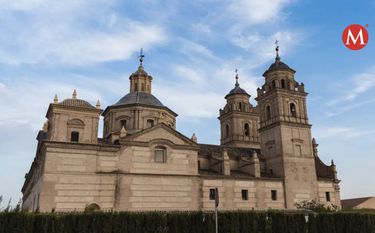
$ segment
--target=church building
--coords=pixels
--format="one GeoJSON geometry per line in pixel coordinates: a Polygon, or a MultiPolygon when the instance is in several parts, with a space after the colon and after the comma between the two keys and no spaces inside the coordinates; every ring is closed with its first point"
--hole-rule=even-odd
{"type": "Polygon", "coordinates": [[[199,142],[195,133],[189,138],[176,130],[177,113],[166,106],[152,94],[153,77],[145,71],[141,54],[139,68],[129,76],[130,91],[117,102],[102,110],[99,101],[94,105],[78,97],[75,89],[71,98],[59,101],[57,95],[49,106],[46,115],[47,120],[37,137],[38,141],[36,155],[22,187],[24,210],[46,212],[83,211],[87,208],[93,209],[122,211],[171,210],[213,210],[215,203],[215,188],[218,188],[220,200],[219,210],[234,210],[295,209],[298,202],[316,200],[323,204],[340,206],[340,189],[334,162],[327,166],[319,159],[316,140],[312,137],[306,102],[307,94],[303,83],[296,80],[294,70],[280,60],[276,46],[276,59],[263,74],[265,83],[257,90],[256,107],[249,102],[251,97],[240,85],[237,73],[234,88],[225,96],[226,104],[219,112],[220,129],[221,133],[220,145],[206,144],[199,142]],[[100,115],[104,118],[102,137],[98,137],[100,115]]]}

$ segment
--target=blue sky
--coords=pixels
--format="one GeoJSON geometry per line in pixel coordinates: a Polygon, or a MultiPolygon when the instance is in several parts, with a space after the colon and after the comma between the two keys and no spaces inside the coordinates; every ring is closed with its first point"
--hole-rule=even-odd
{"type": "Polygon", "coordinates": [[[70,97],[74,87],[78,92],[78,96],[95,104],[98,98],[104,107],[115,102],[129,91],[128,76],[137,69],[139,49],[143,48],[146,54],[145,69],[154,77],[153,92],[163,103],[179,114],[177,121],[177,130],[190,137],[195,131],[199,142],[219,144],[219,109],[225,105],[224,97],[234,85],[234,69],[239,69],[241,87],[250,92],[253,104],[257,87],[263,83],[262,74],[274,58],[274,40],[279,39],[281,59],[297,71],[296,80],[304,83],[308,93],[308,112],[319,147],[320,158],[327,163],[334,158],[341,181],[341,193],[343,198],[375,195],[375,179],[373,172],[375,161],[375,124],[373,118],[375,111],[375,47],[373,39],[375,23],[375,1],[251,0],[206,0],[186,1],[168,0],[162,1],[144,0],[130,1],[108,0],[69,0],[59,1],[37,0],[0,0],[0,104],[2,108],[0,120],[0,193],[7,201],[11,196],[15,201],[20,198],[24,175],[28,171],[35,154],[37,133],[44,123],[46,110],[56,93],[61,100],[70,97]],[[369,41],[366,47],[359,51],[348,50],[341,41],[341,34],[345,27],[354,23],[363,25],[368,24],[369,41]]]}

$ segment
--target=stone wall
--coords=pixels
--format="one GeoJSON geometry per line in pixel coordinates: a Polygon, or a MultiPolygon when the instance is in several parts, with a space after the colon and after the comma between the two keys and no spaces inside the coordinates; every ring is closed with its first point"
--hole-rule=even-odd
{"type": "Polygon", "coordinates": [[[202,178],[201,197],[201,201],[200,205],[202,210],[213,210],[215,201],[210,199],[209,196],[210,189],[218,188],[220,201],[219,208],[225,210],[232,210],[241,209],[245,210],[258,209],[284,209],[284,193],[282,181],[260,180],[252,180],[218,179],[205,177],[202,178]],[[242,200],[242,190],[248,190],[248,200],[242,200]],[[271,190],[275,190],[277,193],[277,200],[272,200],[271,195],[271,190]]]}
{"type": "Polygon", "coordinates": [[[338,191],[336,187],[335,189],[335,185],[332,181],[326,180],[328,181],[320,180],[318,182],[318,188],[319,196],[318,200],[322,203],[329,204],[333,204],[341,208],[341,202],[339,190],[338,191]],[[327,201],[326,194],[328,192],[330,197],[330,201],[327,201]]]}

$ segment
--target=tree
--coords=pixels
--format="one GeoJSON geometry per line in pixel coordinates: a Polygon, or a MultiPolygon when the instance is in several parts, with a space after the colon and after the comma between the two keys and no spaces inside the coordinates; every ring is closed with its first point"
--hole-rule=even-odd
{"type": "Polygon", "coordinates": [[[315,200],[306,201],[306,200],[295,204],[298,210],[299,209],[305,209],[310,210],[316,212],[334,212],[338,211],[339,207],[335,205],[330,203],[329,204],[325,204],[321,203],[317,200],[313,199],[315,200]]]}

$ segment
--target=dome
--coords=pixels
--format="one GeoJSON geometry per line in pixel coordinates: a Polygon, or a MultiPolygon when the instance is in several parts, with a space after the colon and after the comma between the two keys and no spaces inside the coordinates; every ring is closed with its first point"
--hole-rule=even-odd
{"type": "Polygon", "coordinates": [[[267,75],[267,73],[278,70],[287,70],[292,72],[294,73],[296,72],[292,69],[286,64],[278,59],[276,59],[274,63],[273,63],[269,66],[268,70],[265,71],[263,75],[263,76],[267,75]]]}
{"type": "Polygon", "coordinates": [[[59,103],[57,104],[61,105],[75,107],[81,107],[86,108],[97,109],[88,102],[84,100],[80,99],[69,98],[71,99],[66,99],[59,103]]]}
{"type": "Polygon", "coordinates": [[[135,93],[130,93],[121,98],[118,102],[111,106],[129,105],[132,104],[140,104],[159,107],[164,107],[164,105],[153,95],[149,93],[143,92],[133,92],[135,93]]]}
{"type": "Polygon", "coordinates": [[[245,90],[239,87],[239,84],[238,86],[234,86],[236,87],[232,89],[225,97],[226,98],[229,96],[237,94],[244,94],[248,96],[250,96],[245,90]]]}

